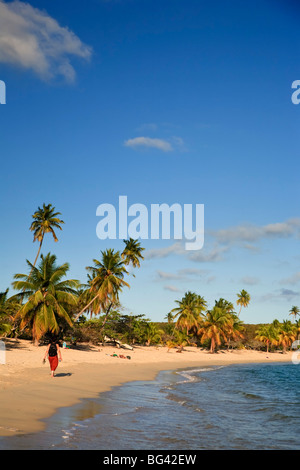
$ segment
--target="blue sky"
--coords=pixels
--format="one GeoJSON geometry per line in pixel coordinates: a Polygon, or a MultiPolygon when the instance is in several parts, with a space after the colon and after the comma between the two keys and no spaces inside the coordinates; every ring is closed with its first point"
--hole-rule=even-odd
{"type": "Polygon", "coordinates": [[[56,253],[59,262],[70,262],[70,277],[86,281],[86,268],[107,246],[122,250],[123,244],[120,240],[99,240],[96,235],[96,208],[103,203],[118,205],[119,195],[127,195],[129,204],[200,204],[205,205],[205,242],[202,250],[188,253],[178,240],[142,240],[147,256],[135,278],[130,277],[131,288],[120,295],[124,311],[144,315],[160,322],[187,290],[202,294],[211,307],[220,296],[235,303],[237,292],[244,288],[251,294],[251,305],[240,314],[244,322],[253,323],[287,319],[291,306],[300,304],[299,238],[300,234],[299,196],[299,149],[300,107],[291,102],[292,82],[300,78],[300,68],[298,58],[300,9],[294,1],[224,1],[206,2],[199,0],[94,0],[65,2],[67,1],[0,2],[0,79],[6,82],[8,104],[0,106],[0,198],[1,216],[0,249],[1,258],[0,291],[10,286],[15,273],[26,272],[26,259],[33,261],[38,248],[29,229],[33,212],[44,203],[52,203],[61,214],[65,224],[56,244],[47,236],[42,251],[56,253]]]}

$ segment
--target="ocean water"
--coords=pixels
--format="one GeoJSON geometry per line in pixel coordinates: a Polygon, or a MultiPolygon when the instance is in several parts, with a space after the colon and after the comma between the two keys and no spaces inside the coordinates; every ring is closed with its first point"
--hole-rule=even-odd
{"type": "Polygon", "coordinates": [[[58,413],[46,420],[46,428],[43,432],[0,439],[0,449],[71,450],[248,450],[300,450],[300,366],[291,363],[279,364],[266,364],[236,365],[221,367],[198,367],[182,370],[161,372],[154,381],[142,381],[129,383],[100,395],[98,399],[83,400],[75,406],[60,409],[58,413]]]}

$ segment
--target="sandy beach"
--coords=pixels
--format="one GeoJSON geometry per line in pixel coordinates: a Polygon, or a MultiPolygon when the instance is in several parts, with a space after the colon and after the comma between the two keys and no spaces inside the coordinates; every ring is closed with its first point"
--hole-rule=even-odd
{"type": "Polygon", "coordinates": [[[52,415],[61,407],[71,406],[77,403],[82,399],[95,397],[113,387],[129,381],[143,380],[153,380],[160,371],[178,369],[188,367],[212,365],[226,365],[242,363],[279,362],[291,362],[291,354],[272,353],[244,350],[225,351],[212,354],[205,350],[191,347],[187,347],[182,353],[178,353],[176,349],[169,350],[165,347],[135,347],[133,351],[108,346],[98,347],[86,344],[81,344],[73,349],[62,349],[62,360],[59,364],[55,377],[51,378],[48,360],[44,365],[42,361],[47,346],[34,346],[30,341],[9,339],[5,341],[5,363],[0,365],[0,436],[7,436],[42,431],[45,425],[42,420],[52,415]]]}

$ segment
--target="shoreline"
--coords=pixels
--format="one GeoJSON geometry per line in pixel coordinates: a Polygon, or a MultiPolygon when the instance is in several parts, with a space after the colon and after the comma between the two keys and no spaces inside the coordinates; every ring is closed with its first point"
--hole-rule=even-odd
{"type": "Polygon", "coordinates": [[[102,393],[129,382],[154,380],[159,372],[199,366],[241,364],[246,363],[291,362],[292,351],[285,354],[279,353],[270,353],[248,350],[230,350],[212,354],[205,350],[193,347],[187,347],[181,354],[173,349],[168,351],[168,347],[138,346],[131,351],[108,346],[101,347],[81,344],[75,349],[61,349],[63,361],[59,365],[54,378],[50,378],[50,368],[47,360],[43,366],[42,360],[47,346],[34,346],[29,340],[5,340],[6,350],[6,359],[5,364],[0,364],[0,437],[6,437],[43,431],[47,424],[42,421],[50,417],[64,407],[70,407],[85,399],[98,397],[102,393]],[[113,354],[126,356],[124,358],[113,356],[113,354]]]}

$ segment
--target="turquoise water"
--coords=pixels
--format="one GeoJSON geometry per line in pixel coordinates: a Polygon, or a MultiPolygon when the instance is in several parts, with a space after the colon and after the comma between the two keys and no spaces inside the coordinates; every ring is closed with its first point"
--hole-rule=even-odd
{"type": "Polygon", "coordinates": [[[72,450],[76,449],[133,450],[203,450],[241,449],[262,450],[272,449],[287,450],[300,450],[300,365],[287,363],[283,364],[238,365],[222,367],[201,367],[173,372],[169,371],[160,373],[155,381],[129,383],[101,395],[98,399],[84,400],[76,406],[62,409],[55,415],[46,421],[47,426],[42,433],[0,439],[0,449],[49,449],[72,450]]]}

